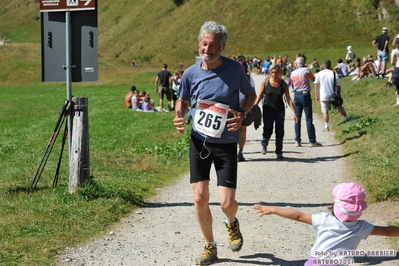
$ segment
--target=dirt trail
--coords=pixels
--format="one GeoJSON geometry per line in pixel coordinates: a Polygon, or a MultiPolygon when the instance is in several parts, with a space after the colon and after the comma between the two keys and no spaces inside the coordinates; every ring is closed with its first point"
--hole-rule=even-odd
{"type": "MultiPolygon", "coordinates": [[[[316,114],[315,123],[317,139],[324,146],[315,148],[294,146],[294,130],[292,112],[287,108],[284,147],[284,160],[277,160],[274,151],[274,134],[268,148],[269,152],[262,156],[260,142],[262,134],[262,129],[255,130],[253,126],[248,127],[247,141],[244,151],[246,161],[239,164],[237,199],[239,203],[238,217],[244,239],[243,249],[235,254],[228,249],[227,232],[223,223],[224,219],[218,201],[218,196],[214,172],[211,178],[211,208],[213,215],[215,240],[218,245],[218,262],[214,265],[302,265],[308,257],[317,233],[308,225],[273,216],[258,218],[254,213],[252,207],[255,203],[262,202],[272,205],[295,208],[307,213],[316,213],[326,210],[332,203],[332,190],[338,182],[353,181],[346,170],[345,158],[340,145],[334,138],[334,124],[330,125],[331,132],[322,132],[323,124],[316,114]]],[[[204,245],[202,235],[194,215],[191,187],[188,180],[188,174],[176,173],[184,175],[175,185],[165,188],[145,207],[140,209],[110,229],[108,234],[80,247],[69,248],[59,252],[58,265],[190,265],[194,265],[194,260],[202,251],[204,245]]],[[[386,225],[387,220],[397,220],[399,216],[398,210],[391,212],[388,206],[381,204],[369,207],[363,217],[373,223],[380,225],[386,225]]],[[[360,244],[358,250],[389,250],[387,238],[371,236],[360,244]]],[[[355,258],[355,265],[399,265],[399,258],[355,258]]],[[[302,120],[302,133],[303,145],[307,142],[306,125],[302,120]]],[[[263,76],[253,75],[258,91],[263,76]]]]}

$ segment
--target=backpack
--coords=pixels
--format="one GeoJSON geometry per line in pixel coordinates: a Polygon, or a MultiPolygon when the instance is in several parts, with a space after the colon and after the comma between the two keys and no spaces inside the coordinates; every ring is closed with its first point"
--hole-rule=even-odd
{"type": "Polygon", "coordinates": [[[341,107],[343,104],[343,99],[338,93],[336,89],[336,85],[335,72],[333,72],[334,76],[334,92],[329,98],[329,103],[335,107],[341,107]]]}

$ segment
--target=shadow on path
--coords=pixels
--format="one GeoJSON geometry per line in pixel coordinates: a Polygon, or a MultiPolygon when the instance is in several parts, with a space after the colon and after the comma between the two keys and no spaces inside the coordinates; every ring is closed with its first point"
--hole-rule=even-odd
{"type": "MultiPolygon", "coordinates": [[[[347,157],[352,156],[350,155],[356,154],[356,152],[352,153],[348,153],[343,155],[332,156],[320,157],[306,158],[288,157],[287,158],[286,153],[298,154],[300,152],[284,152],[283,155],[284,155],[284,159],[277,161],[285,161],[296,162],[307,163],[324,162],[328,162],[341,159],[347,157]]],[[[246,160],[240,163],[263,161],[276,161],[276,158],[272,158],[269,157],[265,158],[246,158],[246,160]]],[[[274,154],[274,150],[273,152],[269,152],[267,153],[274,154]]],[[[246,153],[249,154],[251,153],[246,153]]]]}
{"type": "MultiPolygon", "coordinates": [[[[241,206],[253,206],[256,204],[263,204],[271,206],[287,207],[304,208],[310,208],[319,207],[330,206],[333,204],[331,203],[298,203],[276,202],[239,202],[240,207],[241,206]]],[[[195,205],[191,202],[181,202],[171,203],[165,202],[161,203],[155,202],[151,202],[149,203],[145,203],[140,207],[147,208],[159,208],[180,207],[185,207],[189,206],[192,207],[195,205]]],[[[220,202],[210,202],[209,206],[220,206],[220,202]]]]}
{"type": "Polygon", "coordinates": [[[252,255],[249,255],[241,256],[242,259],[229,259],[219,258],[217,262],[213,263],[216,264],[221,263],[232,262],[241,263],[247,265],[279,265],[283,266],[294,265],[304,265],[307,259],[303,260],[288,261],[286,260],[275,257],[273,254],[267,253],[256,253],[252,255]],[[264,261],[258,260],[260,259],[265,259],[270,260],[270,262],[264,261]]]}

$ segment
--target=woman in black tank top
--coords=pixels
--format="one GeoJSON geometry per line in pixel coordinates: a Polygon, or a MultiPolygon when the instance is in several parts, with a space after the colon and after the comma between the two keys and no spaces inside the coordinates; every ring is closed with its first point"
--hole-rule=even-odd
{"type": "Polygon", "coordinates": [[[263,137],[261,142],[262,148],[262,154],[267,154],[267,147],[275,125],[276,144],[275,153],[278,159],[283,159],[283,151],[282,153],[283,145],[284,131],[285,111],[284,96],[287,103],[294,114],[294,119],[296,123],[298,118],[297,118],[292,100],[291,100],[287,84],[282,78],[282,68],[278,65],[271,65],[269,69],[270,77],[265,79],[262,83],[260,91],[254,105],[258,105],[262,98],[263,106],[263,137]]]}

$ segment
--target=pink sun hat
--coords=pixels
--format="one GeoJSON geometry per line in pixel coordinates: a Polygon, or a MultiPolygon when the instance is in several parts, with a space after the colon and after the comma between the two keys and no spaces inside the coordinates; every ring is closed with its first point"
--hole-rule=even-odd
{"type": "Polygon", "coordinates": [[[333,210],[335,215],[340,221],[345,222],[352,222],[357,220],[361,216],[363,211],[367,208],[366,197],[366,192],[362,187],[355,183],[341,183],[335,186],[334,191],[333,189],[334,205],[333,210]]]}

